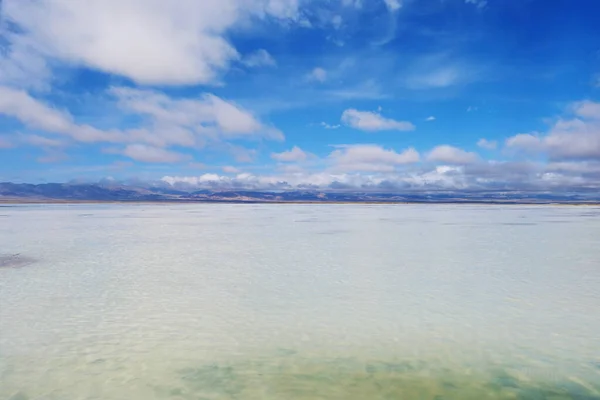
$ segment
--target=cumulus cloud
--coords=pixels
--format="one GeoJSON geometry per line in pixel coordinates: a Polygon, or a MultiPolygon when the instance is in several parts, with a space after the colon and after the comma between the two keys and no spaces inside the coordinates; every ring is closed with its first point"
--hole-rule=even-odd
{"type": "Polygon", "coordinates": [[[497,141],[492,140],[488,140],[484,138],[482,138],[477,142],[477,146],[481,148],[489,150],[493,150],[497,148],[497,141]]]}
{"type": "Polygon", "coordinates": [[[300,148],[298,146],[294,146],[291,150],[278,153],[272,153],[271,158],[277,161],[284,162],[299,162],[304,161],[312,155],[304,151],[300,148]]]}
{"type": "Polygon", "coordinates": [[[448,145],[441,145],[436,147],[429,152],[427,156],[427,160],[431,161],[457,165],[474,163],[477,162],[479,158],[477,154],[472,152],[468,152],[459,148],[448,145]]]}
{"type": "Polygon", "coordinates": [[[365,131],[380,131],[389,130],[410,131],[415,129],[415,127],[411,122],[405,121],[399,121],[392,119],[386,118],[377,112],[361,111],[354,109],[346,109],[341,116],[341,122],[353,128],[365,131]]]}
{"type": "Polygon", "coordinates": [[[518,134],[514,136],[508,138],[505,142],[506,147],[511,149],[515,149],[530,152],[538,152],[543,148],[542,141],[538,136],[538,134],[532,134],[528,133],[526,134],[518,134]]]}
{"type": "Polygon", "coordinates": [[[425,121],[431,122],[432,121],[436,120],[435,116],[430,116],[426,118],[425,121]]]}
{"type": "Polygon", "coordinates": [[[343,171],[394,171],[397,166],[419,162],[420,157],[418,152],[414,149],[410,148],[398,153],[392,149],[385,149],[380,145],[350,145],[340,146],[328,156],[334,170],[343,171]]]}
{"type": "Polygon", "coordinates": [[[214,174],[204,174],[200,176],[165,176],[162,181],[176,186],[180,185],[216,189],[225,189],[240,188],[266,190],[304,189],[317,190],[404,191],[448,190],[452,191],[471,190],[516,191],[527,190],[579,190],[583,189],[596,190],[600,189],[600,163],[553,163],[548,165],[530,162],[492,161],[482,161],[465,165],[409,166],[399,169],[369,167],[366,171],[332,169],[316,172],[309,172],[296,168],[281,169],[279,174],[267,175],[239,174],[235,176],[225,176],[214,174]]]}
{"type": "Polygon", "coordinates": [[[305,78],[309,81],[325,82],[327,79],[327,71],[324,69],[319,67],[315,67],[305,78]]]}
{"type": "Polygon", "coordinates": [[[126,146],[122,153],[123,154],[137,161],[149,163],[174,163],[182,161],[189,158],[183,154],[143,144],[132,144],[126,146]]]}
{"type": "Polygon", "coordinates": [[[600,103],[593,102],[588,100],[585,101],[577,102],[572,105],[574,112],[577,116],[594,120],[600,120],[600,103]]]}
{"type": "Polygon", "coordinates": [[[275,60],[265,49],[260,49],[250,54],[245,57],[242,62],[249,67],[259,67],[264,66],[273,67],[277,65],[275,60]]]}
{"type": "Polygon", "coordinates": [[[569,107],[570,115],[558,118],[551,126],[548,132],[544,134],[537,133],[519,134],[507,139],[506,144],[507,148],[522,151],[545,154],[552,160],[600,160],[600,103],[589,101],[575,102],[569,107]]]}
{"type": "Polygon", "coordinates": [[[9,36],[11,58],[8,66],[18,72],[28,68],[26,60],[34,60],[39,64],[31,72],[43,71],[47,66],[46,59],[58,60],[72,65],[83,66],[126,77],[142,84],[159,84],[172,85],[210,83],[216,80],[220,72],[227,68],[231,61],[239,58],[238,52],[227,39],[226,32],[239,22],[261,19],[299,21],[298,0],[183,0],[172,2],[157,0],[92,0],[88,1],[20,0],[4,0],[3,5],[3,17],[19,28],[9,36]]]}

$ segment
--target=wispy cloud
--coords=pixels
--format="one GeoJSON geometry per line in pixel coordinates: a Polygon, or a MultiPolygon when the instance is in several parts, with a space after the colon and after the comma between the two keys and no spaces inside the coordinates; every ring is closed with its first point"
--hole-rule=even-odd
{"type": "Polygon", "coordinates": [[[143,144],[132,144],[126,146],[122,153],[126,156],[134,160],[149,163],[174,163],[183,161],[189,158],[188,156],[172,151],[143,144]]]}
{"type": "Polygon", "coordinates": [[[28,135],[22,135],[21,140],[25,143],[35,146],[42,147],[62,147],[67,146],[65,142],[61,140],[47,137],[33,134],[28,135]]]}
{"type": "Polygon", "coordinates": [[[489,150],[492,150],[496,149],[498,144],[497,141],[493,140],[489,140],[484,138],[482,138],[477,142],[477,146],[481,148],[489,150]]]}
{"type": "Polygon", "coordinates": [[[401,0],[384,0],[385,3],[388,9],[393,12],[399,10],[402,6],[401,0]]]}
{"type": "Polygon", "coordinates": [[[427,156],[427,160],[430,161],[443,163],[457,165],[474,163],[478,161],[479,157],[476,153],[468,152],[462,149],[453,146],[447,145],[441,145],[436,147],[429,152],[427,156]]]}
{"type": "Polygon", "coordinates": [[[390,97],[382,91],[381,85],[371,79],[364,82],[351,86],[327,90],[324,93],[328,98],[339,100],[378,100],[390,97]]]}
{"type": "Polygon", "coordinates": [[[251,67],[260,67],[262,66],[273,67],[277,66],[277,63],[270,53],[263,49],[260,49],[256,51],[245,56],[242,61],[246,66],[251,67]]]}
{"type": "Polygon", "coordinates": [[[257,149],[250,149],[242,146],[230,144],[226,146],[226,151],[233,157],[236,162],[243,163],[250,163],[254,162],[258,154],[257,149]]]}
{"type": "Polygon", "coordinates": [[[321,122],[319,125],[326,129],[337,129],[341,127],[341,125],[339,124],[334,124],[332,125],[325,122],[321,122]]]}
{"type": "Polygon", "coordinates": [[[233,166],[226,166],[222,167],[223,172],[230,174],[237,174],[242,172],[241,170],[233,166]]]}
{"type": "Polygon", "coordinates": [[[0,149],[9,149],[14,147],[15,146],[13,142],[6,138],[0,137],[0,149]]]}
{"type": "Polygon", "coordinates": [[[66,160],[69,158],[68,155],[63,152],[54,150],[50,150],[52,151],[48,151],[43,155],[37,158],[36,160],[41,163],[58,163],[66,160]]]}
{"type": "Polygon", "coordinates": [[[439,88],[449,87],[459,82],[461,76],[459,70],[454,67],[438,67],[428,71],[415,73],[410,76],[407,80],[407,87],[414,89],[439,88]]]}
{"type": "Polygon", "coordinates": [[[310,72],[306,75],[306,79],[309,81],[314,81],[324,83],[327,79],[328,75],[327,71],[323,68],[319,67],[316,67],[310,72]]]}
{"type": "Polygon", "coordinates": [[[485,8],[488,2],[486,1],[488,0],[465,0],[465,3],[474,5],[476,7],[480,9],[481,9],[485,8]]]}
{"type": "Polygon", "coordinates": [[[399,121],[392,119],[383,117],[379,112],[361,111],[354,109],[346,109],[341,116],[341,122],[353,128],[369,132],[390,130],[411,131],[415,129],[415,127],[411,122],[405,121],[399,121]]]}

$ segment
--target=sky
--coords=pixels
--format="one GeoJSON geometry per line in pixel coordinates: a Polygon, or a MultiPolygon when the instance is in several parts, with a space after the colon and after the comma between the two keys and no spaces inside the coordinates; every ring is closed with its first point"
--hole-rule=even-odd
{"type": "Polygon", "coordinates": [[[0,0],[0,182],[156,182],[181,187],[276,189],[471,190],[596,190],[600,188],[600,26],[600,1],[591,0],[0,0]]]}

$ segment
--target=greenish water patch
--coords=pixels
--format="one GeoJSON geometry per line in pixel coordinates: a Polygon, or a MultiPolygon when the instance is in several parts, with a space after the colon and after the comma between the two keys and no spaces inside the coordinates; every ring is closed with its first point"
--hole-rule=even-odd
{"type": "Polygon", "coordinates": [[[362,361],[355,359],[328,359],[318,360],[304,359],[290,355],[274,359],[205,365],[183,369],[178,372],[179,385],[175,387],[156,387],[159,394],[168,398],[185,400],[254,399],[275,399],[298,400],[320,399],[333,400],[371,400],[375,399],[424,400],[469,400],[498,399],[534,400],[600,400],[600,386],[578,378],[565,377],[559,381],[545,381],[533,380],[509,368],[495,368],[484,370],[467,367],[454,369],[431,366],[419,361],[362,361]]]}

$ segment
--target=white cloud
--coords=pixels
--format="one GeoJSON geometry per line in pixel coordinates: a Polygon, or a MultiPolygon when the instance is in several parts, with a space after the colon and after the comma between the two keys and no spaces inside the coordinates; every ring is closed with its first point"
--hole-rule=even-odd
{"type": "Polygon", "coordinates": [[[204,94],[198,99],[173,99],[159,92],[120,87],[111,89],[111,93],[116,96],[123,110],[149,116],[154,126],[165,127],[167,135],[172,135],[172,128],[181,133],[182,139],[180,145],[190,145],[193,140],[192,133],[214,139],[253,138],[263,138],[277,140],[283,140],[283,135],[279,130],[262,124],[253,114],[239,106],[211,94],[204,94]]]}
{"type": "Polygon", "coordinates": [[[91,0],[87,1],[23,0],[3,0],[3,18],[19,27],[19,33],[13,33],[7,38],[10,42],[10,51],[4,71],[9,70],[9,76],[43,73],[48,67],[44,59],[58,60],[72,65],[83,66],[126,77],[143,84],[157,84],[176,85],[214,82],[231,61],[239,58],[238,52],[226,38],[227,31],[240,22],[268,18],[291,21],[299,20],[298,0],[187,0],[172,1],[152,0],[91,0]],[[33,67],[28,66],[30,60],[36,61],[33,67]]]}
{"type": "Polygon", "coordinates": [[[78,141],[85,142],[116,142],[125,141],[126,139],[122,132],[114,131],[105,131],[99,130],[88,125],[81,125],[74,122],[72,116],[66,111],[60,110],[47,105],[31,96],[23,90],[9,88],[0,86],[0,115],[4,115],[15,118],[28,127],[45,131],[51,133],[67,135],[78,141]]]}
{"type": "Polygon", "coordinates": [[[402,5],[400,0],[384,0],[384,2],[389,10],[392,12],[396,11],[401,8],[402,5]]]}
{"type": "Polygon", "coordinates": [[[435,116],[429,116],[429,117],[424,120],[430,122],[436,120],[435,116]]]}
{"type": "Polygon", "coordinates": [[[354,109],[348,109],[343,112],[341,119],[342,123],[356,129],[367,131],[378,131],[389,130],[410,131],[415,129],[415,126],[411,123],[407,121],[401,121],[385,118],[377,112],[361,111],[354,109]]]}
{"type": "MultiPolygon", "coordinates": [[[[20,36],[10,32],[2,30],[2,23],[0,17],[0,36],[12,44],[3,48],[0,54],[0,85],[37,90],[47,90],[49,86],[48,82],[52,74],[46,60],[42,57],[28,38],[20,36]]],[[[0,2],[0,13],[2,7],[0,2]]]]}
{"type": "Polygon", "coordinates": [[[431,150],[427,156],[428,161],[438,162],[457,165],[474,163],[479,160],[478,154],[472,152],[468,152],[459,148],[448,145],[440,145],[431,150]]]}
{"type": "Polygon", "coordinates": [[[390,149],[386,149],[378,145],[347,145],[340,147],[332,152],[328,158],[332,162],[334,170],[341,171],[393,171],[398,165],[410,164],[418,162],[420,158],[419,154],[415,149],[411,148],[407,149],[400,153],[390,149]]]}
{"type": "Polygon", "coordinates": [[[244,58],[242,62],[249,67],[259,67],[264,66],[273,67],[277,65],[275,60],[265,49],[260,49],[255,52],[248,55],[244,58]]]}
{"type": "Polygon", "coordinates": [[[497,148],[497,141],[492,140],[488,140],[484,138],[482,138],[477,142],[477,146],[488,150],[493,150],[497,148]]]}
{"type": "Polygon", "coordinates": [[[505,145],[510,148],[532,152],[536,152],[541,150],[543,146],[542,141],[537,135],[526,133],[528,134],[518,134],[507,139],[506,138],[505,145]]]}
{"type": "Polygon", "coordinates": [[[278,153],[272,153],[271,158],[277,161],[284,162],[297,162],[304,161],[312,155],[304,151],[300,147],[294,146],[291,150],[278,153]]]}
{"type": "Polygon", "coordinates": [[[241,172],[239,169],[233,166],[225,166],[222,168],[223,172],[228,173],[232,173],[236,174],[241,172]]]}
{"type": "MultiPolygon", "coordinates": [[[[156,147],[166,147],[174,145],[189,147],[198,147],[205,141],[219,142],[240,138],[260,138],[278,140],[283,140],[283,134],[278,130],[262,123],[248,111],[232,103],[210,94],[205,94],[198,99],[173,99],[163,94],[152,91],[127,88],[112,88],[110,93],[118,98],[118,105],[126,112],[146,120],[144,125],[126,130],[113,129],[103,130],[84,124],[77,124],[69,112],[52,107],[37,99],[22,90],[0,86],[0,114],[17,119],[28,128],[39,130],[47,133],[67,136],[78,142],[89,143],[105,142],[110,143],[141,143],[156,147]]],[[[36,138],[39,145],[41,139],[36,138]]]]}
{"type": "Polygon", "coordinates": [[[63,141],[59,140],[38,135],[32,135],[22,135],[22,141],[26,143],[34,146],[45,147],[63,147],[67,144],[63,141]]]}
{"type": "Polygon", "coordinates": [[[188,157],[182,154],[175,152],[143,144],[131,144],[126,146],[122,153],[123,154],[137,161],[149,163],[174,163],[182,161],[188,158],[188,157]]]}
{"type": "Polygon", "coordinates": [[[600,120],[600,103],[593,102],[588,100],[584,101],[578,102],[573,105],[574,111],[577,116],[588,119],[595,120],[600,120]]]}
{"type": "Polygon", "coordinates": [[[327,71],[324,69],[319,67],[315,67],[307,76],[307,80],[310,81],[325,82],[327,79],[327,71]]]}
{"type": "Polygon", "coordinates": [[[600,162],[564,162],[547,164],[528,162],[480,161],[476,163],[463,165],[405,166],[400,169],[394,169],[392,165],[367,163],[351,164],[347,169],[336,168],[335,164],[323,171],[311,172],[293,166],[279,169],[278,173],[270,175],[256,175],[245,173],[231,177],[212,174],[206,174],[199,176],[166,176],[161,180],[172,185],[182,185],[215,189],[225,189],[238,188],[275,190],[288,189],[335,189],[387,191],[424,190],[461,190],[465,189],[480,190],[560,190],[578,188],[588,188],[596,190],[600,189],[600,162]]]}
{"type": "Polygon", "coordinates": [[[506,145],[509,149],[546,154],[551,160],[600,159],[600,103],[587,101],[573,103],[569,108],[571,116],[558,118],[545,134],[519,134],[506,139],[506,145]]]}
{"type": "Polygon", "coordinates": [[[337,129],[341,127],[341,126],[342,125],[338,124],[331,125],[325,122],[321,122],[319,125],[326,129],[337,129]]]}

